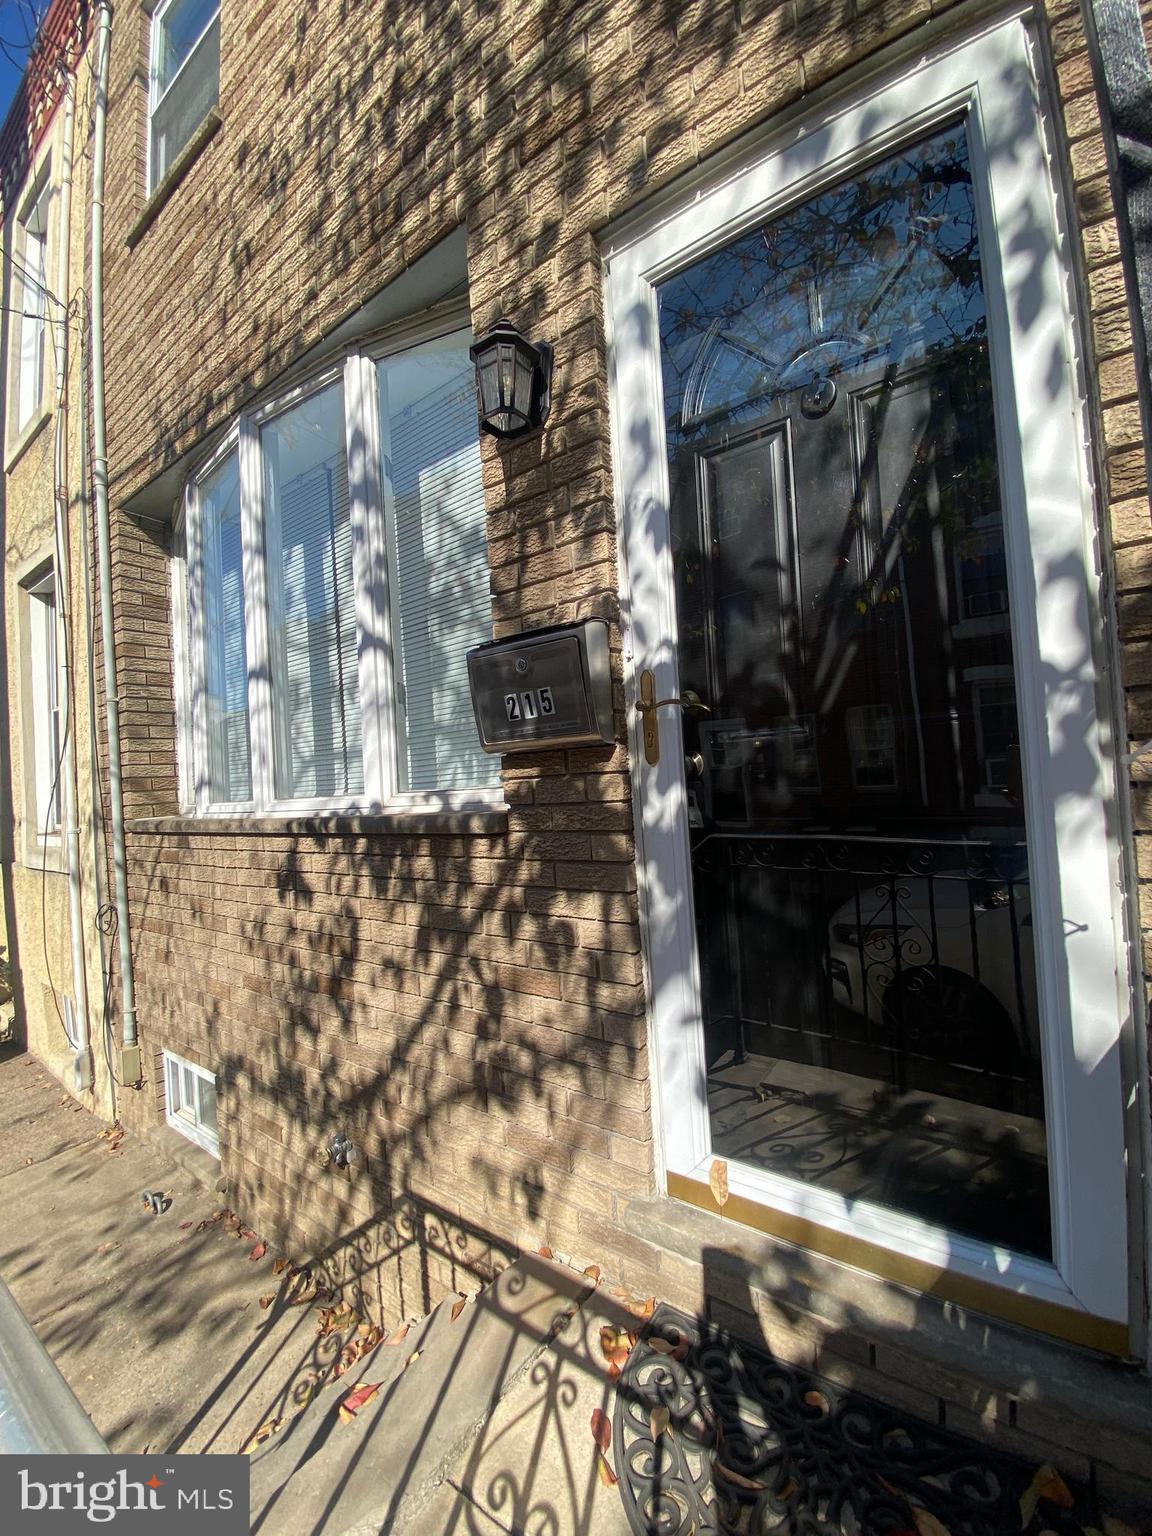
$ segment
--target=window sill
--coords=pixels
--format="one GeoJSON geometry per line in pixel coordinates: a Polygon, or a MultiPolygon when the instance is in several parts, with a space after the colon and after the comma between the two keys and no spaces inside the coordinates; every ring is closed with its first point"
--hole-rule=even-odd
{"type": "Polygon", "coordinates": [[[200,124],[158,185],[148,198],[139,214],[129,229],[126,239],[128,250],[134,249],[154,222],[185,175],[223,125],[223,119],[218,109],[211,109],[200,124]]]}
{"type": "Polygon", "coordinates": [[[20,430],[8,445],[5,458],[5,471],[11,472],[33,442],[52,418],[51,404],[46,400],[32,416],[27,425],[20,430]]]}
{"type": "Polygon", "coordinates": [[[295,816],[240,815],[208,816],[181,815],[131,819],[126,826],[131,834],[166,836],[186,835],[358,837],[385,834],[457,834],[490,835],[506,832],[508,817],[507,808],[461,809],[428,809],[417,807],[370,813],[306,813],[295,816]]]}

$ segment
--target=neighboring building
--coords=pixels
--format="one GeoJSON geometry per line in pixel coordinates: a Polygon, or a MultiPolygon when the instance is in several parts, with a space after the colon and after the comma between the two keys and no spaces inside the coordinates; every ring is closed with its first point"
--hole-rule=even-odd
{"type": "MultiPolygon", "coordinates": [[[[596,1260],[611,1279],[714,1315],[923,1413],[1113,1482],[1147,1470],[1121,1406],[1142,1389],[1125,1364],[1096,1365],[1080,1406],[1053,1412],[1047,1390],[1083,1349],[1146,1365],[1148,1084],[1139,908],[1149,806],[1123,755],[1148,736],[1152,549],[1145,451],[1146,367],[1085,11],[1073,0],[1028,10],[925,0],[728,5],[330,6],[164,0],[118,9],[113,25],[104,253],[114,604],[141,1091],[117,1096],[129,1126],[170,1123],[218,1155],[234,1208],[292,1253],[323,1253],[388,1316],[413,1312],[527,1244],[596,1260]],[[487,638],[595,617],[609,622],[615,742],[488,757],[478,749],[463,657],[487,638]],[[480,435],[468,346],[502,315],[556,352],[545,428],[504,444],[480,435]]],[[[552,708],[545,671],[509,702],[509,717],[552,708]]]]}
{"type": "Polygon", "coordinates": [[[0,626],[0,764],[0,808],[5,945],[13,968],[12,1029],[69,1088],[100,1113],[113,1113],[110,1037],[106,1038],[101,937],[97,919],[101,902],[89,660],[91,652],[85,386],[87,218],[89,191],[88,119],[92,103],[92,71],[86,54],[87,8],[80,0],[57,0],[48,8],[25,75],[0,134],[0,182],[4,219],[2,387],[4,466],[0,496],[0,542],[4,554],[3,622],[0,626]]]}

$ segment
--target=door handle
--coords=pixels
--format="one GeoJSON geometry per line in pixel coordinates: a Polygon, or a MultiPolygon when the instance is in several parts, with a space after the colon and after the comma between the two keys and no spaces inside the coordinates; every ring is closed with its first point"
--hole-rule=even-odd
{"type": "Polygon", "coordinates": [[[660,708],[677,705],[687,714],[711,714],[710,709],[693,690],[684,690],[681,695],[660,700],[655,697],[656,689],[655,674],[647,668],[640,675],[640,696],[636,705],[642,720],[645,761],[651,766],[657,765],[660,758],[659,731],[657,713],[660,708]]]}

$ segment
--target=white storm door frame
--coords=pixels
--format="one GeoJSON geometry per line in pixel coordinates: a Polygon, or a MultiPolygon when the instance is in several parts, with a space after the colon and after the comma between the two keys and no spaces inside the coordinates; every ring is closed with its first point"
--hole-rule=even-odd
{"type": "MultiPolygon", "coordinates": [[[[1120,1039],[1131,1008],[1114,814],[1115,785],[1107,722],[1097,718],[1096,573],[1084,422],[1074,356],[1071,304],[1060,252],[1069,247],[1056,208],[1031,34],[1016,16],[917,60],[855,97],[789,127],[760,155],[646,225],[606,242],[606,293],[629,701],[634,707],[640,671],[654,671],[658,699],[680,693],[656,285],[757,223],[949,121],[964,119],[973,168],[986,298],[1012,604],[1043,1046],[1054,1246],[1052,1264],[936,1228],[909,1216],[737,1164],[729,1166],[732,1191],[778,1210],[1016,1292],[1120,1322],[1129,1318],[1129,1293],[1120,1039]]],[[[660,762],[646,765],[635,707],[630,709],[650,996],[664,1169],[706,1183],[711,1154],[680,721],[676,710],[659,711],[660,762]]]]}

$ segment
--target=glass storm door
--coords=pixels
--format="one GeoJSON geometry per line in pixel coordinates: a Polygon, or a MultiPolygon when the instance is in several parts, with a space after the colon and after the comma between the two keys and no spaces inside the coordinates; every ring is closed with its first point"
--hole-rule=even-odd
{"type": "Polygon", "coordinates": [[[698,701],[684,711],[688,814],[712,1144],[716,1154],[923,1216],[933,1223],[1050,1258],[1049,1196],[1026,825],[986,315],[969,155],[959,122],[892,154],[712,253],[658,287],[680,682],[698,701]]]}
{"type": "MultiPolygon", "coordinates": [[[[708,199],[679,230],[675,217],[612,261],[617,447],[624,477],[634,665],[657,719],[640,772],[649,943],[663,1096],[687,1090],[693,1125],[666,1115],[665,1152],[673,1192],[723,1158],[743,1196],[1074,1310],[1123,1317],[1126,1281],[1078,1246],[1102,1221],[1090,1201],[1071,1211],[1070,1123],[1095,1101],[1107,1126],[1092,1167],[1112,1243],[1123,1249],[1123,1178],[1116,1043],[1123,986],[1102,806],[1107,790],[1092,707],[1089,586],[1074,413],[1061,380],[1029,377],[1035,343],[1013,299],[998,176],[1055,251],[1052,199],[1041,165],[1036,187],[997,167],[981,75],[959,104],[953,86],[970,82],[978,43],[920,72],[954,100],[895,133],[907,80],[744,176],[751,205],[740,229],[702,242],[708,199]],[[1052,467],[1027,435],[1038,386],[1065,427],[1062,529],[1074,551],[1046,572],[1033,527],[1052,467]],[[1076,782],[1062,782],[1053,714],[1074,672],[1084,752],[1076,782]],[[1071,998],[1092,988],[1096,1064],[1087,1072],[1071,998]],[[1077,647],[1051,626],[1058,611],[1081,627],[1077,647]],[[853,141],[869,117],[882,149],[853,141]],[[818,144],[849,150],[812,167],[818,144]],[[660,443],[659,462],[636,451],[637,441],[660,443]],[[1096,847],[1086,844],[1084,817],[1095,818],[1096,847]],[[648,408],[651,438],[634,430],[648,408]]],[[[1010,23],[1017,73],[1002,71],[995,89],[1013,99],[1015,144],[1031,148],[1033,83],[1010,23]]],[[[740,179],[713,199],[730,224],[740,179]]],[[[1050,299],[1068,351],[1067,320],[1054,287],[1050,299]]]]}

